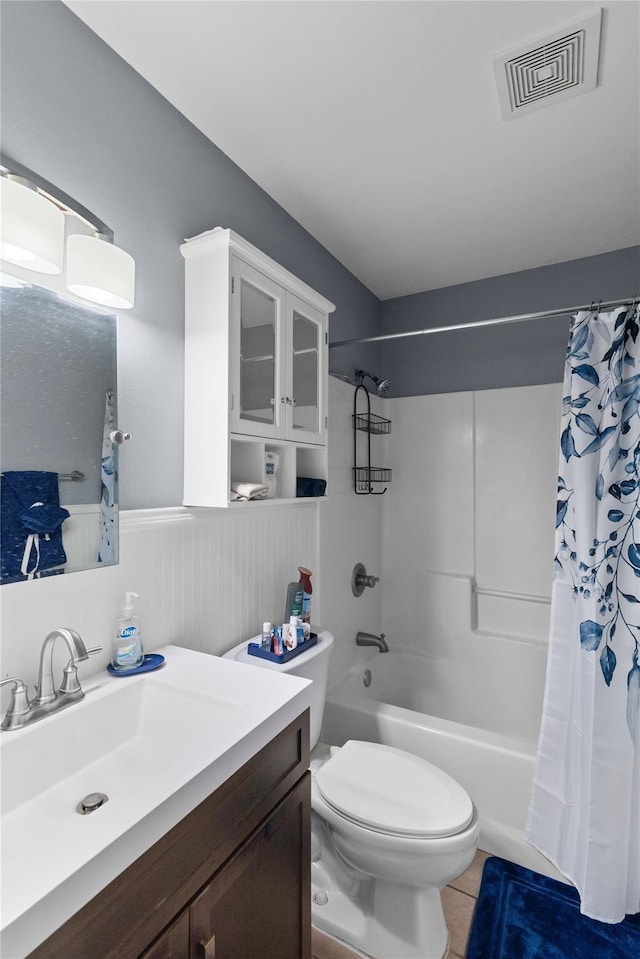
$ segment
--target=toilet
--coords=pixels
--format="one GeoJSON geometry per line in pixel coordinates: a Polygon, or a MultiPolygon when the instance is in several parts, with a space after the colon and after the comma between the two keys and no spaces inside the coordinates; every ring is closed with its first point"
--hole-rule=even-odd
{"type": "Polygon", "coordinates": [[[261,668],[273,669],[313,680],[311,709],[312,839],[312,924],[362,954],[377,959],[441,959],[447,953],[448,937],[439,890],[467,870],[476,853],[479,829],[477,812],[468,794],[452,777],[432,764],[406,751],[375,743],[350,740],[340,747],[319,743],[333,634],[319,629],[317,644],[283,665],[249,655],[245,641],[223,656],[261,668]]]}

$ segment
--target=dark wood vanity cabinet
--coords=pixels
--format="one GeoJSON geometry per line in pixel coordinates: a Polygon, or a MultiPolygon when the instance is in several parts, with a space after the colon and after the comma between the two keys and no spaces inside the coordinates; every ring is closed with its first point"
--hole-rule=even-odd
{"type": "Polygon", "coordinates": [[[277,959],[311,959],[309,723],[307,711],[278,735],[203,802],[33,952],[27,959],[277,959]]]}
{"type": "Polygon", "coordinates": [[[141,959],[190,959],[190,940],[189,909],[187,908],[161,935],[154,945],[144,952],[141,959]]]}
{"type": "Polygon", "coordinates": [[[304,950],[306,931],[301,925],[299,906],[301,886],[309,884],[310,874],[304,866],[304,849],[309,833],[308,784],[305,780],[283,800],[259,829],[201,892],[190,907],[191,949],[188,959],[236,959],[254,957],[262,959],[284,959],[307,955],[304,950]]]}

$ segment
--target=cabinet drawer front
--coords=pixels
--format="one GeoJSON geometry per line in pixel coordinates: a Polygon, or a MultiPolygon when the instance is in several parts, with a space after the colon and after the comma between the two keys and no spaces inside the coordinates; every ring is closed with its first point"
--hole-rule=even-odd
{"type": "Polygon", "coordinates": [[[309,767],[309,714],[307,710],[246,763],[241,768],[42,944],[27,959],[138,959],[147,947],[193,898],[202,887],[301,778],[309,767]]]}

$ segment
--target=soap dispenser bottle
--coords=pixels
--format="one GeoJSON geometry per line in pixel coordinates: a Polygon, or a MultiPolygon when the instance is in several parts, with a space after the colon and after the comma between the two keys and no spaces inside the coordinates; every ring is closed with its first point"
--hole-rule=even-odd
{"type": "Polygon", "coordinates": [[[128,590],[125,594],[125,604],[122,609],[122,616],[118,618],[117,622],[112,661],[112,667],[117,670],[133,669],[141,665],[144,657],[140,628],[140,617],[133,612],[132,596],[138,598],[138,594],[128,590]]]}

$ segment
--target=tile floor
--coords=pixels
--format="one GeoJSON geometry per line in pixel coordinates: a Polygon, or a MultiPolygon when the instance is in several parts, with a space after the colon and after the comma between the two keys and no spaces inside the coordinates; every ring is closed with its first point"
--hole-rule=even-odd
{"type": "MultiPolygon", "coordinates": [[[[464,959],[467,942],[480,885],[483,867],[488,854],[479,850],[472,864],[466,872],[451,884],[442,890],[442,900],[450,937],[450,946],[447,959],[464,959]]],[[[314,928],[312,936],[312,949],[313,959],[357,959],[357,954],[314,928]]]]}

